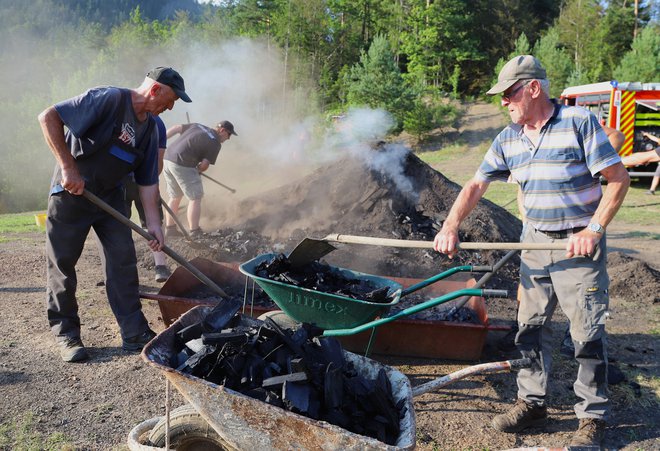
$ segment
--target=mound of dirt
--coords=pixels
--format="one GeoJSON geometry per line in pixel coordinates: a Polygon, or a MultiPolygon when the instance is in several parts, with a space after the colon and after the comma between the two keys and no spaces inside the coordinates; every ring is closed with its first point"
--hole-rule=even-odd
{"type": "MultiPolygon", "coordinates": [[[[461,187],[433,169],[408,150],[399,145],[379,143],[371,148],[367,155],[354,156],[320,167],[310,175],[265,193],[245,199],[222,211],[215,211],[214,223],[222,225],[205,239],[206,244],[217,251],[222,260],[256,256],[246,254],[246,250],[259,251],[270,246],[267,252],[288,252],[304,237],[322,237],[333,233],[413,240],[433,241],[461,187]]],[[[432,250],[426,250],[357,245],[339,245],[340,249],[325,257],[328,263],[365,272],[395,276],[428,277],[450,267],[466,264],[483,265],[495,264],[505,252],[461,252],[452,260],[432,250]]],[[[487,242],[517,242],[521,229],[520,221],[504,209],[484,199],[461,226],[460,235],[462,241],[487,242]]],[[[501,270],[499,276],[509,280],[516,278],[517,257],[501,270]]]]}
{"type": "Polygon", "coordinates": [[[609,289],[611,296],[621,297],[633,302],[652,303],[660,303],[660,272],[650,267],[644,262],[629,256],[620,252],[612,252],[608,254],[608,273],[611,281],[609,289]]]}

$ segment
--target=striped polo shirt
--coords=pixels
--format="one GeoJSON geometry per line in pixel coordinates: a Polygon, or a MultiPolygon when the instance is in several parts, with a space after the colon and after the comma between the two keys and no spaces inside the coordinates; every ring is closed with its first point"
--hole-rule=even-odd
{"type": "Polygon", "coordinates": [[[622,161],[611,145],[604,131],[593,114],[582,108],[555,104],[553,115],[540,131],[538,147],[525,136],[522,125],[512,124],[505,128],[494,140],[475,176],[477,180],[488,182],[499,180],[507,181],[509,177],[521,186],[524,196],[524,205],[527,221],[539,231],[556,231],[586,226],[595,212],[602,197],[599,175],[600,170],[622,161]]]}

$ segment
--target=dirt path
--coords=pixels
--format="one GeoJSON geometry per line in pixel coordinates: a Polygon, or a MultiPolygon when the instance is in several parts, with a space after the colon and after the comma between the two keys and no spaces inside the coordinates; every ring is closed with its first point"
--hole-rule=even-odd
{"type": "MultiPolygon", "coordinates": [[[[29,443],[38,443],[30,449],[45,449],[59,438],[79,450],[126,449],[126,436],[131,429],[142,420],[164,414],[164,378],[135,355],[121,351],[117,328],[106,302],[98,256],[91,238],[79,266],[79,293],[84,343],[90,348],[91,360],[81,364],[66,364],[60,361],[48,330],[44,310],[43,233],[12,235],[11,240],[0,243],[3,264],[0,269],[0,331],[0,421],[0,449],[29,449],[29,443]],[[22,429],[32,434],[29,440],[22,429]]],[[[528,446],[562,446],[577,425],[571,407],[574,401],[571,382],[577,367],[557,354],[551,391],[551,422],[547,432],[535,431],[514,435],[495,432],[488,425],[493,413],[503,411],[515,396],[514,376],[509,374],[475,376],[415,400],[418,450],[481,448],[502,449],[528,446]]],[[[659,432],[657,338],[648,332],[657,320],[648,314],[658,307],[648,303],[642,305],[613,298],[610,331],[610,352],[617,366],[628,380],[611,388],[614,410],[613,426],[607,431],[607,442],[611,449],[657,449],[659,432]]],[[[398,368],[416,385],[475,363],[424,359],[379,358],[398,368]]],[[[502,332],[490,334],[481,361],[516,358],[516,354],[501,348],[506,342],[502,332]]],[[[151,325],[157,332],[164,329],[157,305],[145,300],[144,308],[151,325]]],[[[157,290],[150,271],[140,268],[143,292],[157,290]]],[[[557,314],[555,340],[559,340],[566,320],[557,314]]],[[[184,404],[182,398],[175,393],[173,406],[184,404]]],[[[63,449],[60,442],[49,449],[63,449]]],[[[147,250],[139,243],[142,252],[147,250]]]]}
{"type": "Polygon", "coordinates": [[[494,138],[502,129],[506,124],[506,118],[498,108],[493,104],[481,102],[471,102],[466,105],[466,111],[461,121],[461,125],[459,131],[461,138],[466,141],[470,148],[477,147],[486,140],[494,138]]]}

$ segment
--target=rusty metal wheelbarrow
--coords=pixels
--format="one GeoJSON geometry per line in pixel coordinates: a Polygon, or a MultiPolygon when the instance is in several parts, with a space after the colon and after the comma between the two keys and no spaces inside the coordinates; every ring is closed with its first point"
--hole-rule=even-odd
{"type": "MultiPolygon", "coordinates": [[[[197,306],[187,312],[147,345],[142,352],[142,358],[150,365],[163,372],[166,378],[189,401],[188,412],[194,411],[215,431],[216,437],[212,443],[217,449],[238,450],[270,449],[379,450],[411,450],[415,448],[416,426],[413,398],[445,386],[471,375],[509,370],[530,366],[530,359],[523,359],[474,365],[412,388],[409,379],[397,370],[368,358],[344,351],[346,360],[353,363],[356,370],[364,377],[375,378],[380,370],[384,369],[392,387],[392,395],[400,409],[400,433],[395,445],[388,445],[373,438],[360,435],[323,421],[316,420],[276,407],[227,388],[179,371],[170,366],[171,359],[176,351],[176,332],[203,319],[213,308],[206,306],[197,306]]],[[[136,426],[129,435],[129,448],[134,451],[155,451],[159,448],[141,444],[140,438],[164,419],[152,418],[136,426]]],[[[244,315],[241,320],[247,323],[258,321],[244,315]]],[[[178,432],[185,434],[186,428],[179,427],[178,432]]]]}
{"type": "Polygon", "coordinates": [[[464,296],[507,297],[509,292],[502,290],[468,288],[457,290],[436,298],[431,299],[388,316],[375,319],[398,303],[401,298],[428,286],[458,272],[493,272],[492,266],[457,266],[416,284],[405,289],[400,284],[383,277],[352,271],[344,268],[332,267],[347,278],[370,282],[375,289],[388,287],[390,291],[388,303],[371,302],[334,294],[325,293],[284,283],[256,275],[256,267],[261,263],[272,260],[277,254],[270,253],[261,255],[239,266],[241,272],[254,280],[287,315],[297,322],[312,323],[325,330],[324,336],[339,336],[356,334],[439,305],[464,296]]]}
{"type": "MultiPolygon", "coordinates": [[[[329,423],[312,419],[268,404],[235,391],[178,371],[170,366],[170,360],[175,352],[176,332],[201,320],[213,308],[198,306],[188,311],[144,348],[141,356],[147,363],[163,372],[166,377],[218,434],[222,440],[222,446],[228,449],[246,450],[291,449],[376,450],[404,450],[413,449],[415,444],[415,419],[412,401],[412,390],[408,378],[397,370],[367,358],[344,351],[346,360],[353,363],[355,368],[361,375],[372,379],[376,378],[380,369],[384,369],[392,387],[393,398],[400,407],[400,432],[396,445],[391,446],[372,438],[356,434],[329,423]]],[[[244,324],[257,323],[254,319],[243,316],[244,324]]]]}

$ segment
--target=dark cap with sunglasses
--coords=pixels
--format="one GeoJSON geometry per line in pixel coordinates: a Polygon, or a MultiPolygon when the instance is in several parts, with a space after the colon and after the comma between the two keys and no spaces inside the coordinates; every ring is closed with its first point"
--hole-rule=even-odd
{"type": "Polygon", "coordinates": [[[501,70],[498,76],[498,82],[486,93],[492,95],[502,93],[515,84],[518,80],[539,79],[545,79],[547,75],[539,60],[531,55],[520,55],[515,57],[506,63],[501,70]]]}

